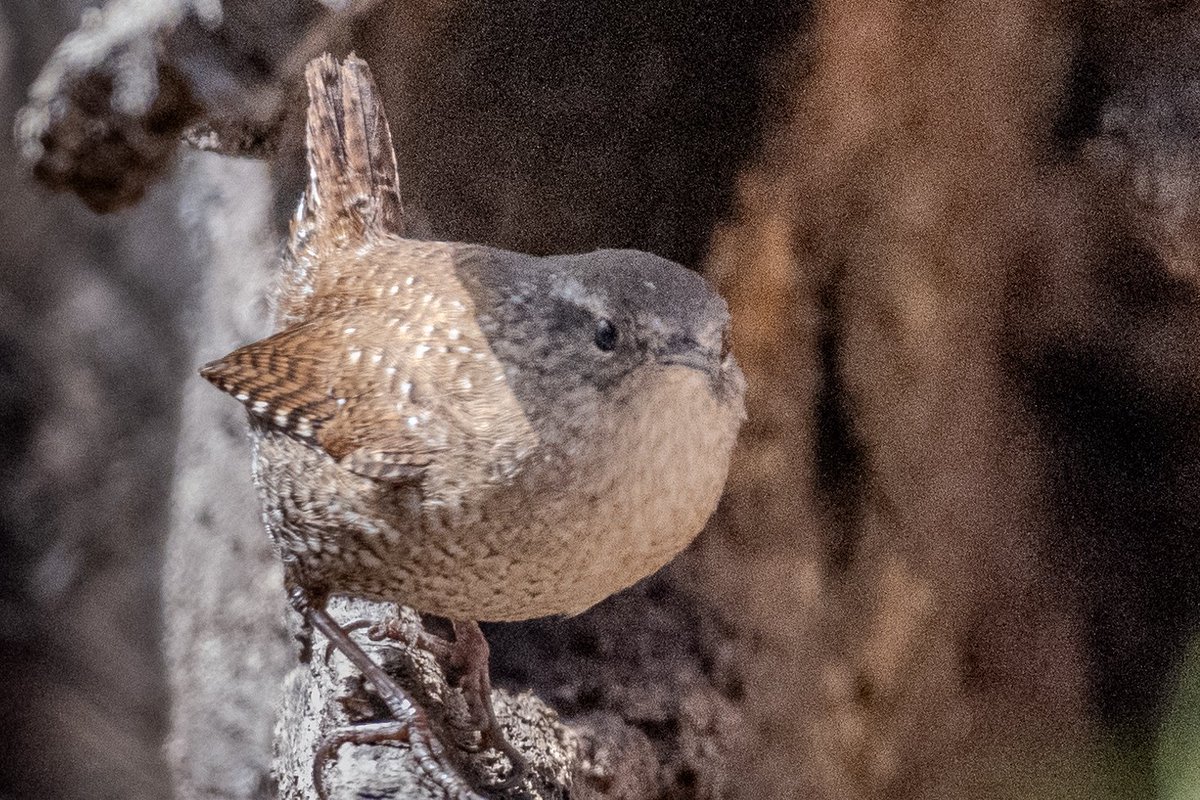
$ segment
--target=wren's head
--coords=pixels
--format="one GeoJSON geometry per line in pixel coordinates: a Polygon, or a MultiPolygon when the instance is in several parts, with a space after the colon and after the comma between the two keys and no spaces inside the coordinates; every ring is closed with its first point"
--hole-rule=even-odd
{"type": "Polygon", "coordinates": [[[573,588],[557,612],[577,613],[664,565],[700,532],[721,497],[738,429],[744,417],[744,379],[728,347],[730,316],[725,302],[700,276],[675,263],[640,251],[610,251],[536,259],[498,254],[459,274],[474,296],[478,322],[540,444],[528,466],[538,483],[537,502],[556,504],[566,525],[578,528],[588,541],[561,555],[563,580],[573,588]]]}
{"type": "MultiPolygon", "coordinates": [[[[678,386],[677,392],[703,392],[709,396],[722,419],[694,420],[695,425],[737,426],[743,418],[744,379],[729,349],[730,316],[725,302],[702,277],[674,262],[636,250],[604,250],[591,253],[548,257],[520,263],[493,260],[474,275],[461,275],[479,293],[480,325],[506,370],[509,382],[544,441],[558,433],[575,436],[595,421],[661,397],[656,389],[668,382],[678,386]]],[[[660,402],[662,414],[675,411],[660,402]]]]}

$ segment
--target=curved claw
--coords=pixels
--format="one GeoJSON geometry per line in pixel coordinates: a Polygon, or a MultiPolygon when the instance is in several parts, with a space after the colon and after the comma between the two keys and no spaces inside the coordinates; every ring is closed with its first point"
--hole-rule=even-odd
{"type": "MultiPolygon", "coordinates": [[[[428,632],[418,624],[404,624],[397,618],[374,619],[362,617],[341,625],[342,630],[348,634],[365,629],[370,640],[377,642],[387,639],[419,647],[432,653],[441,661],[447,661],[453,648],[453,644],[440,637],[428,632]]],[[[333,642],[328,642],[324,651],[324,661],[327,666],[333,653],[337,649],[333,642]]]]}
{"type": "Polygon", "coordinates": [[[523,781],[529,770],[528,760],[509,745],[507,749],[501,749],[509,759],[512,766],[511,770],[507,776],[497,780],[490,784],[489,788],[498,791],[503,791],[518,787],[523,781]]]}
{"type": "Polygon", "coordinates": [[[431,653],[440,661],[446,660],[453,651],[453,644],[439,636],[429,633],[420,623],[410,624],[394,617],[377,623],[368,629],[368,637],[373,641],[380,641],[387,639],[400,642],[423,649],[431,653]]]}
{"type": "Polygon", "coordinates": [[[422,771],[454,800],[485,800],[469,788],[465,782],[442,765],[440,746],[435,737],[417,718],[361,724],[336,730],[323,739],[314,755],[313,764],[313,782],[319,800],[328,800],[329,796],[324,780],[324,770],[329,761],[336,760],[338,751],[343,744],[375,745],[393,742],[406,742],[422,771]]]}
{"type": "Polygon", "coordinates": [[[500,791],[517,787],[521,784],[529,771],[529,763],[527,758],[511,744],[501,729],[493,714],[491,718],[491,726],[481,730],[481,736],[480,749],[490,748],[498,751],[506,757],[511,765],[511,769],[507,776],[491,783],[488,788],[500,791]]]}
{"type": "Polygon", "coordinates": [[[313,783],[319,800],[328,800],[328,793],[324,783],[324,769],[329,760],[337,760],[337,752],[343,744],[378,744],[390,741],[410,741],[410,722],[393,720],[382,722],[361,724],[356,726],[339,729],[326,736],[319,745],[313,759],[313,783]]]}

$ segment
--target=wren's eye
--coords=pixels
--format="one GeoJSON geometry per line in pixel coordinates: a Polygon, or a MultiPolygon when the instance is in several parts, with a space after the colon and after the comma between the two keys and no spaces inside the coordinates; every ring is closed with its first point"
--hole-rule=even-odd
{"type": "Polygon", "coordinates": [[[600,319],[597,324],[594,337],[594,341],[597,347],[603,351],[611,351],[615,349],[619,340],[619,332],[614,324],[609,319],[600,319]]]}

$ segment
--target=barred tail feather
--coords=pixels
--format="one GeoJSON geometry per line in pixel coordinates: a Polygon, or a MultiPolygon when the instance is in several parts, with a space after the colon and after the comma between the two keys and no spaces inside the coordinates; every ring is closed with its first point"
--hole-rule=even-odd
{"type": "Polygon", "coordinates": [[[328,248],[359,244],[365,239],[384,234],[404,235],[405,231],[395,156],[388,124],[367,62],[351,54],[340,64],[328,53],[311,61],[306,68],[309,103],[307,118],[307,155],[310,178],[293,223],[290,247],[294,258],[305,259],[328,248]]]}

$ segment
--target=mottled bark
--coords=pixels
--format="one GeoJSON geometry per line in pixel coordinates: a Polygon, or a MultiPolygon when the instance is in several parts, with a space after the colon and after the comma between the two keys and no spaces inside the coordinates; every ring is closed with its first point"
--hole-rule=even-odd
{"type": "MultiPolygon", "coordinates": [[[[165,651],[172,715],[167,750],[179,800],[194,798],[269,798],[273,723],[283,677],[292,664],[293,650],[283,623],[285,604],[281,567],[262,528],[258,499],[249,479],[250,444],[244,416],[197,380],[185,383],[171,507],[172,515],[164,562],[165,651]]],[[[196,335],[187,361],[194,366],[217,357],[243,341],[259,338],[269,330],[266,294],[276,267],[277,251],[270,222],[272,184],[265,163],[192,153],[184,162],[188,193],[183,211],[191,224],[192,240],[205,269],[196,335]]]]}

